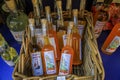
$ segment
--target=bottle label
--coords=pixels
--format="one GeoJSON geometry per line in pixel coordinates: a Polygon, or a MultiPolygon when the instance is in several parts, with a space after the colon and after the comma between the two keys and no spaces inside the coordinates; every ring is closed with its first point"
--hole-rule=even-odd
{"type": "Polygon", "coordinates": [[[65,35],[67,34],[63,35],[63,45],[66,46],[67,40],[67,35],[65,35]]]}
{"type": "Polygon", "coordinates": [[[44,44],[44,40],[42,34],[41,29],[35,29],[35,35],[37,39],[37,44],[41,46],[42,48],[44,44]]]}
{"type": "Polygon", "coordinates": [[[43,69],[42,64],[41,53],[40,52],[36,52],[31,54],[32,62],[33,75],[36,76],[43,75],[43,69]]]}
{"type": "Polygon", "coordinates": [[[84,29],[84,25],[78,25],[78,28],[80,36],[84,35],[83,34],[84,29]]]}
{"type": "Polygon", "coordinates": [[[96,38],[99,37],[100,33],[101,33],[104,26],[106,22],[104,21],[105,22],[97,21],[96,20],[95,29],[94,27],[95,32],[95,36],[96,38]]]}
{"type": "Polygon", "coordinates": [[[59,76],[58,75],[57,80],[66,80],[65,76],[59,76]]]}
{"type": "Polygon", "coordinates": [[[46,68],[46,73],[49,74],[55,74],[56,72],[56,66],[54,56],[54,51],[47,51],[45,52],[44,53],[45,62],[46,68]]]}
{"type": "Polygon", "coordinates": [[[62,55],[60,63],[59,75],[68,75],[69,74],[70,64],[71,55],[67,53],[66,55],[66,52],[65,52],[63,53],[62,54],[62,55]]]}
{"type": "Polygon", "coordinates": [[[11,31],[11,32],[16,40],[19,42],[22,42],[23,32],[25,31],[21,31],[17,32],[11,31]]]}
{"type": "Polygon", "coordinates": [[[115,36],[114,38],[106,49],[106,51],[111,53],[115,51],[120,45],[120,37],[119,36],[115,36]]]}
{"type": "Polygon", "coordinates": [[[54,37],[50,37],[49,39],[50,43],[54,48],[56,54],[55,55],[56,59],[57,57],[57,52],[56,47],[55,38],[54,37]]]}

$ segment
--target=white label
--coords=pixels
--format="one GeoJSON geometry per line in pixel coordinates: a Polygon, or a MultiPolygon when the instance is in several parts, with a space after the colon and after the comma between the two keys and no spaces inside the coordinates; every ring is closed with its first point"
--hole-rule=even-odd
{"type": "Polygon", "coordinates": [[[63,35],[63,45],[66,46],[67,40],[67,35],[65,35],[67,34],[63,35]]]}
{"type": "Polygon", "coordinates": [[[115,36],[113,40],[112,40],[110,44],[106,49],[107,52],[113,53],[120,45],[120,37],[119,36],[115,36]]]}
{"type": "Polygon", "coordinates": [[[49,39],[50,43],[54,48],[56,54],[55,55],[56,59],[57,57],[57,51],[56,47],[55,38],[54,37],[50,37],[49,39]]]}
{"type": "Polygon", "coordinates": [[[80,36],[82,37],[84,29],[84,25],[78,25],[78,28],[80,36]]]}
{"type": "Polygon", "coordinates": [[[16,40],[19,42],[22,42],[23,33],[24,31],[15,32],[11,31],[11,32],[16,40]]]}
{"type": "Polygon", "coordinates": [[[43,69],[42,64],[41,53],[39,52],[35,52],[37,53],[33,53],[31,54],[32,62],[33,75],[36,76],[43,75],[43,69]]]}
{"type": "Polygon", "coordinates": [[[66,80],[65,76],[59,76],[58,75],[57,80],[66,80]]]}
{"type": "Polygon", "coordinates": [[[60,63],[59,75],[68,75],[69,74],[70,66],[71,55],[70,54],[62,53],[62,55],[60,63]]]}
{"type": "Polygon", "coordinates": [[[53,25],[53,28],[55,32],[56,30],[56,25],[53,25]]]}
{"type": "Polygon", "coordinates": [[[55,74],[56,72],[56,66],[54,56],[54,52],[52,51],[48,51],[44,52],[45,63],[46,67],[46,73],[49,74],[55,74]]]}
{"type": "Polygon", "coordinates": [[[44,44],[44,40],[41,29],[35,29],[35,35],[37,39],[37,44],[41,46],[42,48],[44,44]]]}
{"type": "Polygon", "coordinates": [[[106,22],[96,21],[95,28],[94,29],[96,38],[99,37],[100,33],[102,32],[103,26],[104,26],[106,22]]]}

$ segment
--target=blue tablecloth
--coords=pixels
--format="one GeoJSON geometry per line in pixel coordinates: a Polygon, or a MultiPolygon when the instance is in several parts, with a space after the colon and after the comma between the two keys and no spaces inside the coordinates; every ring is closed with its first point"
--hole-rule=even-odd
{"type": "MultiPolygon", "coordinates": [[[[101,48],[102,45],[106,38],[110,32],[111,31],[103,31],[97,41],[98,41],[99,50],[103,61],[103,65],[105,70],[105,80],[120,80],[120,71],[119,73],[120,69],[120,46],[115,53],[113,55],[109,56],[105,54],[102,53],[100,48],[101,48]]],[[[9,67],[0,57],[0,80],[12,80],[12,77],[13,67],[9,67]]],[[[20,47],[20,46],[13,38],[8,30],[8,29],[4,24],[4,28],[3,26],[1,30],[0,28],[0,32],[1,32],[3,33],[5,38],[8,42],[10,45],[11,46],[13,46],[19,53],[20,47]]],[[[1,25],[0,27],[1,29],[1,25]]]]}

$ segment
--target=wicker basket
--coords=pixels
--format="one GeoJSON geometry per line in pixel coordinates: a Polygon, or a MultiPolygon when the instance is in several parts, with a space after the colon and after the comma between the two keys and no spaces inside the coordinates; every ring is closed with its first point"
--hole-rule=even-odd
{"type": "MultiPolygon", "coordinates": [[[[66,78],[66,80],[104,80],[104,70],[101,58],[99,53],[97,44],[96,40],[94,36],[94,32],[92,23],[93,21],[92,17],[92,13],[87,12],[87,16],[86,14],[85,18],[87,22],[87,24],[85,28],[83,37],[82,42],[82,53],[83,53],[82,57],[82,61],[83,61],[82,65],[74,66],[73,67],[73,74],[72,74],[65,76],[66,78]]],[[[13,75],[13,79],[16,80],[56,80],[58,76],[59,75],[47,76],[42,76],[36,77],[32,76],[32,71],[30,58],[28,50],[29,32],[29,31],[27,28],[26,31],[24,34],[23,42],[20,54],[20,58],[14,69],[13,75]]]]}

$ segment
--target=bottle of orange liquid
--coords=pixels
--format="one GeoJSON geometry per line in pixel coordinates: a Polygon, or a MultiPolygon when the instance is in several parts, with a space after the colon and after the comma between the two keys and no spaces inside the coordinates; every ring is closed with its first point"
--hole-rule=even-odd
{"type": "Polygon", "coordinates": [[[60,51],[58,43],[58,40],[56,31],[54,31],[51,17],[50,12],[50,7],[48,6],[45,7],[46,12],[46,16],[48,24],[48,31],[50,44],[54,47],[55,51],[55,54],[57,55],[55,55],[57,60],[60,60],[60,51]]]}
{"type": "Polygon", "coordinates": [[[103,52],[104,53],[110,55],[114,52],[116,51],[116,50],[120,45],[120,23],[119,23],[117,24],[116,24],[108,36],[103,45],[101,49],[103,52]]]}
{"type": "Polygon", "coordinates": [[[47,31],[47,20],[45,19],[41,19],[42,28],[44,40],[44,45],[42,49],[42,56],[43,60],[44,72],[45,75],[50,75],[57,74],[57,68],[56,64],[55,51],[54,47],[50,44],[49,38],[46,31],[47,31]]]}
{"type": "Polygon", "coordinates": [[[71,28],[72,28],[74,23],[73,22],[69,22],[69,26],[68,29],[69,27],[67,35],[68,36],[67,39],[67,43],[65,47],[64,46],[61,52],[61,58],[60,62],[59,75],[67,75],[72,73],[72,68],[73,58],[74,52],[72,48],[72,38],[71,40],[72,37],[71,32],[71,28]]]}
{"type": "Polygon", "coordinates": [[[67,27],[64,26],[64,23],[62,11],[62,2],[59,0],[56,1],[57,9],[57,14],[58,18],[57,23],[57,33],[58,39],[60,43],[59,45],[60,49],[61,50],[65,44],[64,40],[64,36],[65,38],[66,36],[67,27]]]}
{"type": "Polygon", "coordinates": [[[81,59],[82,61],[81,57],[82,57],[81,53],[82,55],[81,50],[81,37],[79,33],[78,26],[78,16],[77,18],[78,14],[78,10],[77,9],[73,9],[73,20],[75,25],[73,25],[74,27],[72,29],[72,47],[74,51],[73,64],[74,65],[78,65],[82,63],[81,59]]]}

